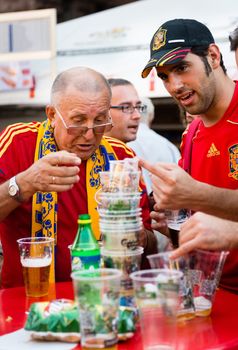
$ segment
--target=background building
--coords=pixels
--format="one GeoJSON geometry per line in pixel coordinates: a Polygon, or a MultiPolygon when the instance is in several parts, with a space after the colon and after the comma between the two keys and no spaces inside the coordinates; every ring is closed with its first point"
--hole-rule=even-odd
{"type": "MultiPolygon", "coordinates": [[[[216,1],[212,0],[208,3],[204,0],[198,3],[192,3],[188,0],[182,0],[178,3],[171,0],[164,2],[157,0],[125,1],[92,1],[88,2],[74,1],[65,2],[57,0],[46,1],[32,0],[25,1],[19,0],[16,4],[0,1],[0,12],[53,8],[57,9],[57,72],[78,65],[88,66],[98,70],[108,77],[120,77],[132,81],[141,94],[152,98],[155,108],[156,115],[152,128],[178,145],[184,127],[180,120],[179,109],[173,100],[166,94],[162,83],[156,76],[151,74],[147,79],[141,79],[140,74],[141,70],[149,57],[149,42],[154,31],[158,29],[158,24],[172,18],[184,17],[197,19],[205,23],[212,31],[218,44],[221,48],[228,69],[234,68],[229,56],[230,52],[228,38],[229,33],[237,23],[238,4],[236,0],[227,0],[227,3],[216,5],[216,1]],[[216,13],[210,10],[216,6],[216,13]],[[108,11],[98,12],[109,8],[108,11]],[[116,8],[119,5],[125,5],[116,8]]],[[[48,99],[47,89],[51,84],[40,84],[40,78],[36,82],[36,88],[35,98],[31,98],[35,105],[28,107],[22,98],[15,99],[12,93],[11,103],[5,102],[0,98],[0,130],[6,125],[17,121],[37,119],[45,119],[44,108],[45,102],[37,103],[37,98],[45,93],[48,99]]]]}

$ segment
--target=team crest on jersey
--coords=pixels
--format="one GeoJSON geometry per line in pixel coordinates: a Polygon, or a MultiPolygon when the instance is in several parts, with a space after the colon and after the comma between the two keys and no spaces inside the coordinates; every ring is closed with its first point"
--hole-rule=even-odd
{"type": "Polygon", "coordinates": [[[228,148],[229,154],[229,163],[230,170],[229,177],[231,177],[235,179],[236,180],[238,180],[238,144],[232,146],[228,148]]]}
{"type": "Polygon", "coordinates": [[[154,36],[153,45],[152,49],[153,51],[156,50],[160,49],[161,47],[165,45],[166,41],[166,34],[167,30],[165,29],[160,28],[154,36]]]}

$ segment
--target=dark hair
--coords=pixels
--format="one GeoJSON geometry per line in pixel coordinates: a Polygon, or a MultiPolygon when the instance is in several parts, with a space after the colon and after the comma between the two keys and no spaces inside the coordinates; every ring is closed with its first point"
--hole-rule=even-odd
{"type": "Polygon", "coordinates": [[[233,32],[229,35],[230,47],[230,48],[231,51],[235,51],[238,47],[238,27],[236,28],[235,28],[233,32]]]}
{"type": "Polygon", "coordinates": [[[117,78],[110,78],[109,77],[108,82],[110,86],[111,87],[125,85],[131,85],[133,84],[129,81],[125,79],[117,78]]]}
{"type": "MultiPolygon", "coordinates": [[[[191,50],[192,53],[195,54],[201,58],[204,64],[207,76],[208,75],[209,75],[212,70],[210,65],[209,64],[207,59],[208,51],[209,46],[200,46],[196,47],[192,47],[191,50]]],[[[222,54],[220,52],[220,65],[224,73],[226,74],[227,71],[225,66],[224,63],[222,54]]]]}

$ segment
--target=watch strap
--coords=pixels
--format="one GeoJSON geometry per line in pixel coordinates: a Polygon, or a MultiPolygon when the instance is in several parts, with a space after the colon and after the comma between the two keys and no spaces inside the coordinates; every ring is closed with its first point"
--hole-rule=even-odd
{"type": "Polygon", "coordinates": [[[8,192],[11,198],[12,198],[18,201],[18,202],[22,202],[22,199],[20,195],[20,190],[18,185],[16,181],[16,176],[12,177],[9,181],[8,192]]]}

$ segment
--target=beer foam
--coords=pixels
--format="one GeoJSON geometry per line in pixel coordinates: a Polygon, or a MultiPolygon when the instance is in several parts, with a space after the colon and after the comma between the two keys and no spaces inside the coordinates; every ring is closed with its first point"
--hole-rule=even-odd
{"type": "Polygon", "coordinates": [[[27,267],[33,268],[40,267],[44,267],[50,265],[51,263],[52,258],[47,257],[45,258],[33,258],[21,259],[21,262],[22,266],[27,267]]]}
{"type": "Polygon", "coordinates": [[[195,297],[194,300],[195,308],[199,310],[208,309],[210,309],[212,305],[211,301],[202,296],[197,296],[199,297],[195,297]]]}

